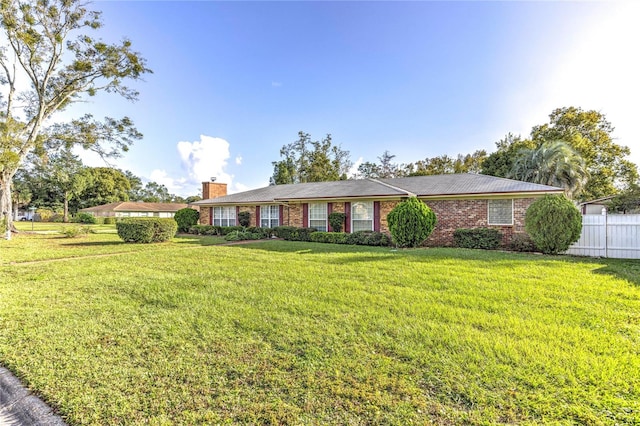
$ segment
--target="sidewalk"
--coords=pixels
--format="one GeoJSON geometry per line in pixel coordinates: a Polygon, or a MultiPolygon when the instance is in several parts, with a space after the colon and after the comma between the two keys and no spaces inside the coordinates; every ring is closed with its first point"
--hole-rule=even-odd
{"type": "Polygon", "coordinates": [[[55,415],[50,407],[21,384],[19,380],[6,368],[0,367],[0,426],[21,426],[25,425],[42,426],[66,426],[65,422],[59,416],[55,415]]]}

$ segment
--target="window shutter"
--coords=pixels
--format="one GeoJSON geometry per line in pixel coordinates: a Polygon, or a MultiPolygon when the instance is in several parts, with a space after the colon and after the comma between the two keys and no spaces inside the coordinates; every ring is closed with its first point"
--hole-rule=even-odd
{"type": "Polygon", "coordinates": [[[329,216],[333,211],[333,203],[329,202],[328,204],[327,202],[327,228],[328,232],[332,232],[333,231],[330,224],[329,220],[329,216]]]}
{"type": "Polygon", "coordinates": [[[345,232],[350,234],[351,230],[351,203],[349,202],[345,202],[345,216],[346,214],[345,223],[345,232]]]}
{"type": "Polygon", "coordinates": [[[256,215],[255,213],[256,219],[256,227],[261,227],[260,210],[260,206],[256,206],[256,215]]]}
{"type": "Polygon", "coordinates": [[[303,203],[302,206],[302,226],[300,227],[308,227],[309,225],[309,207],[308,203],[303,203]]]}
{"type": "Polygon", "coordinates": [[[236,215],[235,213],[236,219],[236,226],[238,226],[240,225],[239,220],[240,207],[238,206],[236,206],[236,215]]]}
{"type": "Polygon", "coordinates": [[[374,215],[374,222],[373,227],[375,232],[380,232],[380,202],[378,201],[374,201],[373,205],[374,215]]]}
{"type": "Polygon", "coordinates": [[[285,206],[281,205],[279,207],[279,225],[284,225],[284,207],[285,206]]]}
{"type": "Polygon", "coordinates": [[[215,208],[211,207],[209,209],[209,225],[213,225],[213,211],[214,209],[215,208]]]}

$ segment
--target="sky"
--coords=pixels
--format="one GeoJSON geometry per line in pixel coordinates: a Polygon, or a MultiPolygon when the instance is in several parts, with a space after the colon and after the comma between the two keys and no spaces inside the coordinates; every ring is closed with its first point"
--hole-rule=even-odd
{"type": "MultiPolygon", "coordinates": [[[[92,7],[103,12],[102,38],[113,43],[128,37],[154,72],[132,85],[141,92],[135,104],[105,93],[76,106],[63,115],[90,112],[97,116],[129,116],[144,135],[123,157],[112,161],[112,165],[166,186],[173,193],[185,196],[200,194],[201,182],[214,178],[227,184],[230,193],[266,186],[282,146],[296,140],[298,131],[308,132],[315,141],[331,133],[334,142],[350,152],[352,162],[375,161],[386,149],[402,164],[440,155],[466,154],[480,149],[495,152],[495,143],[509,133],[529,135],[532,126],[547,123],[549,114],[556,108],[572,106],[603,112],[615,128],[616,143],[632,148],[631,160],[640,165],[640,126],[638,102],[640,95],[640,63],[637,59],[637,43],[640,38],[640,2],[486,2],[482,1],[400,2],[330,2],[96,1],[92,7]]],[[[82,153],[85,165],[105,165],[97,157],[82,153]]]]}

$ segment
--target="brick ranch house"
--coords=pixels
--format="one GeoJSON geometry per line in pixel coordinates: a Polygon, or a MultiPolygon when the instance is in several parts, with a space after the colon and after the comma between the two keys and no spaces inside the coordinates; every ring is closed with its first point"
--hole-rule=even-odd
{"type": "Polygon", "coordinates": [[[497,227],[503,235],[503,244],[508,244],[513,234],[524,232],[524,216],[527,209],[534,200],[546,194],[560,194],[564,192],[561,188],[477,174],[448,174],[442,175],[384,179],[369,179],[297,184],[278,185],[227,195],[226,183],[203,182],[203,200],[191,204],[200,208],[200,223],[221,226],[237,225],[240,212],[250,212],[250,226],[271,227],[286,225],[301,227],[313,227],[322,231],[331,231],[327,216],[333,212],[343,212],[346,216],[344,232],[367,230],[389,233],[386,215],[403,200],[414,195],[425,202],[436,214],[437,224],[426,245],[434,246],[453,246],[453,233],[457,228],[497,227]]]}

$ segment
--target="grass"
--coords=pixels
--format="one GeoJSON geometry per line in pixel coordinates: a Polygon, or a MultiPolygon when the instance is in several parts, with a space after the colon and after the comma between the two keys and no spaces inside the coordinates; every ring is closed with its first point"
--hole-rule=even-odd
{"type": "Polygon", "coordinates": [[[160,245],[124,245],[112,235],[88,235],[82,256],[57,236],[20,236],[0,245],[0,362],[15,372],[73,424],[523,424],[636,424],[640,418],[640,262],[584,259],[449,249],[394,251],[388,249],[272,241],[236,246],[211,245],[220,241],[186,238],[160,245]],[[47,261],[70,253],[68,260],[47,261]],[[86,257],[125,251],[121,255],[86,257]],[[4,259],[11,252],[13,265],[4,259]]]}

